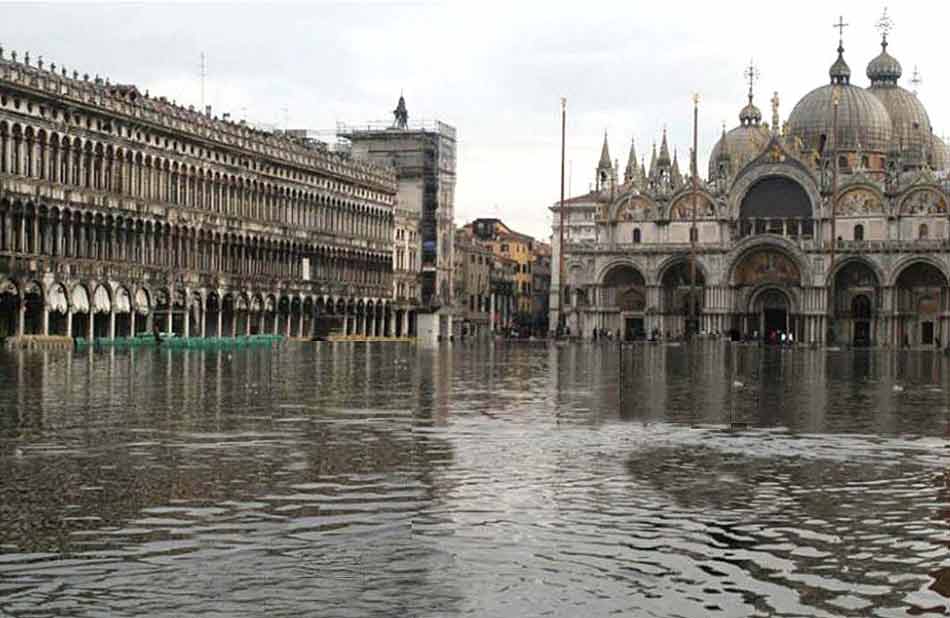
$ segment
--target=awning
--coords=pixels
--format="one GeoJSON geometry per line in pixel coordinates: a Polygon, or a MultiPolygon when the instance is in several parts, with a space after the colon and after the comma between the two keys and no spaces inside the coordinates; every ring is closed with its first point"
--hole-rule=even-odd
{"type": "Polygon", "coordinates": [[[124,288],[119,288],[116,294],[115,313],[131,313],[131,300],[128,291],[124,288]]]}
{"type": "Polygon", "coordinates": [[[111,310],[111,299],[105,287],[100,285],[96,289],[94,293],[94,313],[109,313],[111,310]]]}
{"type": "Polygon", "coordinates": [[[90,305],[88,295],[84,287],[78,284],[72,291],[71,298],[72,309],[74,313],[89,313],[90,305]]]}
{"type": "Polygon", "coordinates": [[[18,291],[16,285],[12,281],[8,280],[3,280],[0,284],[0,295],[5,294],[10,294],[16,296],[18,295],[18,291]]]}
{"type": "Polygon", "coordinates": [[[138,289],[135,294],[135,307],[138,314],[146,317],[150,311],[148,294],[142,289],[138,289]]]}
{"type": "Polygon", "coordinates": [[[68,304],[65,291],[62,286],[57,284],[52,287],[49,293],[48,304],[49,310],[51,311],[65,314],[68,310],[68,304]]]}

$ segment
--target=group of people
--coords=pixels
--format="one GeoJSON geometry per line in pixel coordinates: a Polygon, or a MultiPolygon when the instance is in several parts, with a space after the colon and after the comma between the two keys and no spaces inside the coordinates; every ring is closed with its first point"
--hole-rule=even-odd
{"type": "Polygon", "coordinates": [[[770,330],[765,341],[771,345],[776,345],[789,346],[794,345],[795,341],[793,332],[790,331],[786,333],[784,330],[770,330]]]}

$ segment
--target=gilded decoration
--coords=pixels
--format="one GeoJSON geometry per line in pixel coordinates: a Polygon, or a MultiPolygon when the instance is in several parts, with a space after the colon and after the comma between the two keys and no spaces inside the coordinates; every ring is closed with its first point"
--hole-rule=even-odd
{"type": "MultiPolygon", "coordinates": [[[[678,200],[671,208],[670,217],[671,220],[691,220],[693,216],[693,198],[690,194],[678,200]]],[[[700,195],[696,197],[696,218],[714,218],[716,215],[715,208],[712,202],[704,196],[700,195]]]]}
{"type": "Polygon", "coordinates": [[[744,259],[736,269],[735,280],[736,285],[755,285],[766,282],[794,284],[799,284],[801,280],[800,270],[793,260],[781,252],[772,250],[757,251],[744,259]]]}
{"type": "Polygon", "coordinates": [[[882,212],[881,205],[877,197],[872,191],[865,189],[855,189],[849,191],[839,198],[835,214],[838,216],[858,216],[872,214],[878,214],[882,212]]]}
{"type": "Polygon", "coordinates": [[[947,208],[945,198],[941,195],[933,191],[924,189],[915,191],[902,202],[902,214],[909,215],[928,215],[943,214],[947,212],[947,208]]]}
{"type": "Polygon", "coordinates": [[[644,218],[648,215],[650,208],[650,203],[642,198],[636,198],[627,202],[621,206],[617,217],[619,221],[629,221],[640,220],[644,218]]]}

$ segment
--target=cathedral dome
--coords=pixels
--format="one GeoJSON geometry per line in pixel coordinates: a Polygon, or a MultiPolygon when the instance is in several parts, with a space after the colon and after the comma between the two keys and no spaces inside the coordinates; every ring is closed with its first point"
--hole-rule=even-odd
{"type": "Polygon", "coordinates": [[[931,125],[927,111],[915,94],[899,86],[897,82],[902,72],[899,62],[886,51],[888,44],[885,36],[881,44],[883,52],[868,65],[867,74],[871,81],[871,85],[868,90],[880,100],[887,110],[892,124],[892,148],[899,148],[905,165],[920,166],[931,157],[932,144],[931,135],[931,125]]]}
{"type": "Polygon", "coordinates": [[[895,84],[877,83],[868,89],[885,107],[891,120],[893,144],[900,148],[902,155],[906,158],[922,161],[926,160],[931,146],[931,125],[927,111],[915,94],[895,84]]]}
{"type": "Polygon", "coordinates": [[[733,170],[739,170],[762,152],[768,143],[770,136],[768,129],[761,124],[749,125],[741,125],[732,129],[717,141],[709,157],[709,178],[719,177],[719,159],[722,154],[728,154],[731,160],[733,170]]]}
{"type": "Polygon", "coordinates": [[[940,137],[932,134],[932,160],[930,163],[931,168],[936,171],[947,171],[950,167],[950,145],[940,137]]]}
{"type": "Polygon", "coordinates": [[[811,91],[797,103],[792,111],[788,121],[790,135],[801,139],[806,150],[819,150],[824,139],[830,147],[834,124],[834,103],[836,92],[838,99],[838,137],[837,150],[854,151],[861,150],[884,153],[888,150],[892,137],[892,123],[886,107],[879,99],[865,89],[850,84],[851,71],[843,57],[843,46],[839,43],[837,59],[830,69],[831,83],[811,91]]]}

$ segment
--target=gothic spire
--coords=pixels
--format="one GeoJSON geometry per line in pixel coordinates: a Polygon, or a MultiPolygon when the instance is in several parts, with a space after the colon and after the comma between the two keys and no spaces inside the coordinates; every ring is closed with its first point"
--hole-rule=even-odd
{"type": "Polygon", "coordinates": [[[652,151],[651,160],[649,168],[649,176],[651,179],[654,178],[657,172],[657,156],[656,143],[654,142],[652,147],[652,151]]]}
{"type": "Polygon", "coordinates": [[[635,180],[637,171],[637,158],[635,146],[635,140],[631,138],[631,143],[627,165],[625,169],[624,180],[625,183],[630,183],[635,180]]]}
{"type": "Polygon", "coordinates": [[[674,191],[678,189],[683,185],[683,178],[679,168],[678,161],[678,153],[674,148],[674,153],[671,172],[671,180],[674,191]]]}
{"type": "Polygon", "coordinates": [[[610,169],[612,164],[611,163],[611,158],[609,152],[607,131],[605,131],[603,144],[598,167],[600,169],[610,169]]]}
{"type": "Polygon", "coordinates": [[[658,163],[662,165],[669,165],[671,160],[669,150],[667,138],[667,134],[666,127],[664,127],[662,137],[659,158],[658,163]]]}

